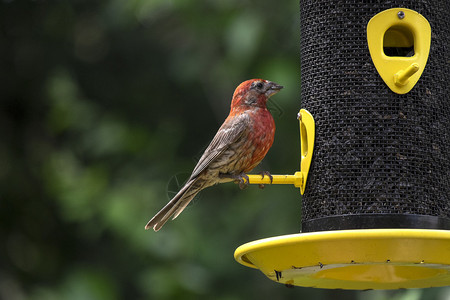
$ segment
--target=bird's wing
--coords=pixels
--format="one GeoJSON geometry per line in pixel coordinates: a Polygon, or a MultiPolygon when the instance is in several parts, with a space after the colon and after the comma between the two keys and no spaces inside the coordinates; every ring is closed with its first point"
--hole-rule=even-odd
{"type": "Polygon", "coordinates": [[[245,131],[249,128],[250,120],[250,116],[246,113],[242,113],[231,117],[228,117],[222,125],[209,145],[198,162],[191,175],[190,180],[196,177],[209,166],[211,162],[218,158],[229,146],[239,139],[245,131]]]}

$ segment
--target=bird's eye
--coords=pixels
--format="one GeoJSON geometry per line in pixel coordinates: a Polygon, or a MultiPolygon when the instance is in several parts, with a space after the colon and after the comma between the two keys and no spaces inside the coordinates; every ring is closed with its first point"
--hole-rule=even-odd
{"type": "Polygon", "coordinates": [[[258,82],[256,85],[257,88],[260,89],[263,87],[263,83],[262,82],[258,82]]]}

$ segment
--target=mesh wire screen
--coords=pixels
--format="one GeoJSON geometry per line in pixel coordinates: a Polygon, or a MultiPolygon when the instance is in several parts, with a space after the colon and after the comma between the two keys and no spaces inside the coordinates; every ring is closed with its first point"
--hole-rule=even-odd
{"type": "Polygon", "coordinates": [[[450,69],[449,47],[450,41],[450,0],[411,1],[301,0],[301,90],[302,107],[310,111],[316,120],[316,137],[314,155],[303,200],[303,221],[330,216],[361,214],[406,214],[436,216],[450,219],[450,69]],[[387,87],[378,74],[371,60],[366,41],[366,26],[371,17],[384,10],[395,7],[404,7],[417,11],[429,21],[432,29],[431,49],[427,65],[418,83],[408,94],[402,95],[395,94],[387,87]]]}

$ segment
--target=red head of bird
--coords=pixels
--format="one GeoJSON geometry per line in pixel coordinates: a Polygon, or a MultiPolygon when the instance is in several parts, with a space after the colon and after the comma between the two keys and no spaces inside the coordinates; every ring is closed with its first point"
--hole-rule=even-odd
{"type": "Polygon", "coordinates": [[[272,96],[283,88],[282,86],[270,81],[261,79],[251,79],[241,83],[235,90],[231,104],[231,109],[238,108],[242,108],[252,106],[263,108],[266,108],[266,103],[270,96],[272,96]]]}

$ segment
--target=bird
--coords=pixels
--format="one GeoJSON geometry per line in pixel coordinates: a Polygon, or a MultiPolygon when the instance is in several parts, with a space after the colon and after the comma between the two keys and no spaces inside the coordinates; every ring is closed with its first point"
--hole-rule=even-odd
{"type": "MultiPolygon", "coordinates": [[[[201,190],[220,183],[235,181],[242,188],[248,184],[248,178],[246,174],[256,167],[266,155],[273,143],[275,132],[275,122],[266,104],[269,98],[281,90],[283,86],[265,79],[251,79],[243,82],[236,88],[233,95],[229,114],[204,152],[194,169],[189,179],[179,191],[145,226],[146,231],[151,228],[156,232],[171,218],[175,219],[201,190]]],[[[267,175],[271,178],[270,173],[262,172],[262,176],[267,175]]]]}

